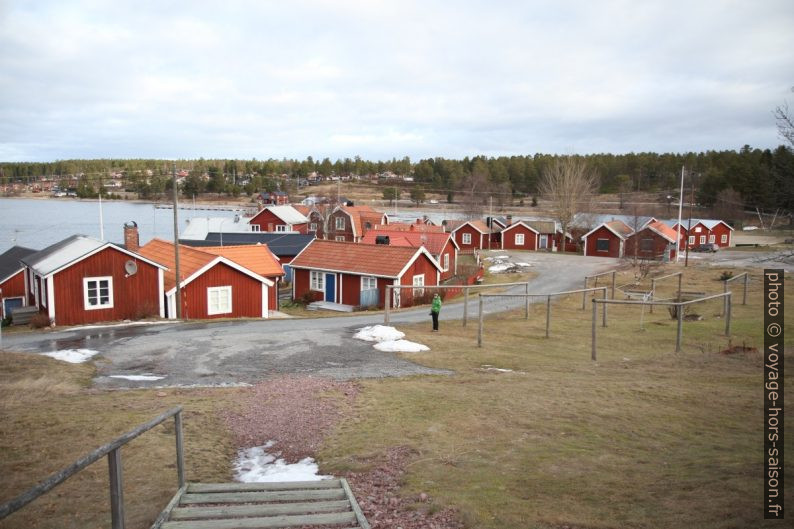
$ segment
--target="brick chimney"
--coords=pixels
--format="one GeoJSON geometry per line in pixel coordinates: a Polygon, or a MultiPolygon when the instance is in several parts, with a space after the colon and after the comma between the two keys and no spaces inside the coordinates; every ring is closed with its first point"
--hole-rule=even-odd
{"type": "Polygon", "coordinates": [[[508,226],[512,225],[512,215],[508,214],[506,217],[506,221],[508,226]]]}
{"type": "Polygon", "coordinates": [[[137,224],[135,221],[131,221],[124,224],[124,240],[125,248],[130,251],[134,252],[138,252],[140,247],[139,240],[139,234],[137,224]]]}

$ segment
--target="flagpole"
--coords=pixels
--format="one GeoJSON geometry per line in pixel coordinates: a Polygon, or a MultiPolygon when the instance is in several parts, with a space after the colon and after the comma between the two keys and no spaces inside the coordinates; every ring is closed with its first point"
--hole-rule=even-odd
{"type": "Polygon", "coordinates": [[[676,243],[676,263],[680,262],[679,261],[680,252],[681,232],[682,212],[684,185],[684,165],[682,165],[681,174],[681,184],[679,196],[678,224],[677,225],[678,239],[676,243]]]}

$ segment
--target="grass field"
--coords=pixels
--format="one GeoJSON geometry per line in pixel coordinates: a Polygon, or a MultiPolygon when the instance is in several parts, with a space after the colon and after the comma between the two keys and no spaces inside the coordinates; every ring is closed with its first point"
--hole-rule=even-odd
{"type": "MultiPolygon", "coordinates": [[[[430,345],[431,351],[404,356],[424,365],[455,370],[455,375],[361,381],[357,400],[318,455],[322,474],[364,469],[392,446],[408,446],[417,454],[407,467],[403,494],[429,493],[434,507],[452,506],[470,528],[733,528],[782,526],[761,520],[762,472],[762,352],[722,354],[729,344],[761,348],[760,273],[754,271],[748,306],[733,303],[733,338],[723,337],[722,301],[710,302],[694,310],[704,319],[684,323],[684,351],[675,354],[675,322],[662,307],[641,317],[637,308],[610,307],[608,328],[598,328],[599,362],[590,361],[590,310],[582,311],[579,295],[558,300],[553,304],[551,338],[544,338],[545,306],[533,306],[527,321],[523,311],[486,317],[482,348],[477,347],[475,318],[464,329],[459,322],[443,322],[440,334],[427,332],[424,325],[400,327],[409,339],[430,345]]],[[[175,404],[183,404],[187,471],[189,480],[229,480],[236,447],[221,418],[222,411],[239,406],[246,389],[101,391],[88,388],[94,369],[88,365],[71,365],[36,356],[0,352],[0,501],[6,500],[85,453],[175,404]]],[[[123,448],[128,528],[146,528],[176,489],[173,434],[170,421],[123,448]]],[[[0,524],[0,528],[21,527],[108,527],[107,464],[103,460],[0,524]]],[[[684,290],[721,293],[720,269],[687,268],[684,290]]],[[[677,284],[675,278],[658,284],[659,296],[671,296],[677,284]]],[[[787,355],[791,359],[794,330],[788,326],[787,355]]],[[[620,274],[619,285],[635,280],[631,271],[620,274]]],[[[651,282],[646,277],[633,289],[648,289],[651,282]]],[[[793,300],[792,277],[785,293],[793,300]]]]}

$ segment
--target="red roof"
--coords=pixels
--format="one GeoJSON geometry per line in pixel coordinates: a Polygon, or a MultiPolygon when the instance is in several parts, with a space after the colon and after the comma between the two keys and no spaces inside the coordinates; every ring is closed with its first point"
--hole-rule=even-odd
{"type": "Polygon", "coordinates": [[[652,221],[645,227],[649,228],[658,233],[671,242],[675,243],[678,239],[678,234],[677,230],[674,230],[665,224],[659,221],[652,221]]]}
{"type": "Polygon", "coordinates": [[[201,247],[201,251],[224,257],[263,277],[271,277],[284,275],[284,271],[278,260],[265,244],[258,244],[254,245],[240,245],[209,247],[201,247]]]}
{"type": "Polygon", "coordinates": [[[389,236],[389,246],[398,246],[416,248],[423,246],[434,256],[440,255],[447,243],[452,239],[452,235],[447,233],[405,231],[397,230],[393,231],[384,228],[373,231],[369,231],[360,242],[364,244],[375,244],[377,236],[389,236]]]}
{"type": "Polygon", "coordinates": [[[620,220],[615,220],[605,223],[609,227],[623,237],[627,237],[633,232],[632,228],[620,220]]]}
{"type": "Polygon", "coordinates": [[[398,222],[386,224],[377,224],[373,226],[373,230],[386,231],[400,231],[423,232],[444,233],[445,231],[443,226],[438,226],[430,224],[425,224],[418,220],[416,223],[408,224],[410,223],[400,223],[398,222]]]}
{"type": "MultiPolygon", "coordinates": [[[[471,220],[469,221],[464,221],[449,231],[456,231],[463,227],[464,225],[468,224],[470,225],[483,234],[487,234],[491,231],[483,220],[471,220]]],[[[448,222],[448,228],[450,223],[448,222]]]]}
{"type": "MultiPolygon", "coordinates": [[[[164,273],[164,282],[165,292],[169,291],[176,286],[175,261],[174,243],[155,238],[139,249],[138,254],[169,267],[164,273]]],[[[184,245],[179,245],[180,269],[180,282],[186,279],[215,259],[215,255],[184,245]]]]}
{"type": "Polygon", "coordinates": [[[421,248],[367,244],[363,244],[315,239],[297,256],[291,261],[290,266],[294,268],[312,269],[345,272],[361,275],[369,275],[393,278],[397,278],[406,267],[420,254],[428,251],[421,248]]]}

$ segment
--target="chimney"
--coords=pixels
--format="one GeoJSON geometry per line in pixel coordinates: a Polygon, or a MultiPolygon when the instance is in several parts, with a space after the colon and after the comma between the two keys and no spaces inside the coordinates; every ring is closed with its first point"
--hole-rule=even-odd
{"type": "Polygon", "coordinates": [[[124,240],[125,248],[130,251],[134,252],[138,252],[140,247],[139,240],[139,234],[137,224],[135,221],[131,221],[124,224],[124,240]]]}
{"type": "Polygon", "coordinates": [[[380,245],[389,245],[390,243],[390,237],[387,235],[377,235],[375,239],[375,244],[380,245]]]}
{"type": "Polygon", "coordinates": [[[512,215],[508,214],[506,217],[506,221],[508,226],[512,225],[512,215]]]}

